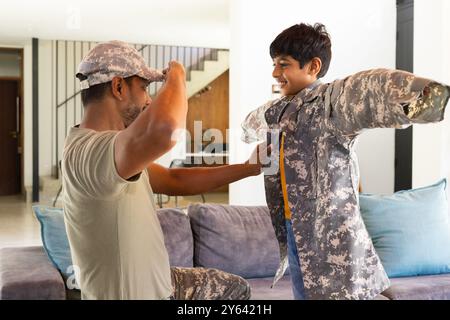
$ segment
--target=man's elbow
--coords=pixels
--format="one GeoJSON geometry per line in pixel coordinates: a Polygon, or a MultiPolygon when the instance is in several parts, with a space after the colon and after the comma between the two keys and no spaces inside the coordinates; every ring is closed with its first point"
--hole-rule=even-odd
{"type": "Polygon", "coordinates": [[[156,126],[152,126],[150,135],[158,136],[158,143],[159,147],[165,150],[166,152],[173,148],[179,140],[182,130],[176,121],[169,120],[165,121],[160,121],[156,126]]]}

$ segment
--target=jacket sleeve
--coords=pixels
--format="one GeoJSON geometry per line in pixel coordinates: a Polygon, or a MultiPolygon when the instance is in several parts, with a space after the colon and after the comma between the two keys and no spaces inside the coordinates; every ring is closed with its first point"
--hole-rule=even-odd
{"type": "Polygon", "coordinates": [[[269,128],[265,118],[265,111],[275,104],[279,99],[275,100],[272,100],[268,102],[256,109],[249,113],[241,125],[243,132],[240,139],[246,143],[252,143],[258,141],[265,141],[267,137],[266,133],[269,128]]]}
{"type": "Polygon", "coordinates": [[[331,83],[325,93],[324,99],[325,109],[325,120],[328,127],[338,133],[345,135],[359,134],[363,129],[378,128],[404,128],[415,123],[429,123],[442,121],[450,95],[450,87],[428,79],[418,77],[405,71],[381,69],[375,69],[358,73],[343,80],[338,80],[331,83]]]}

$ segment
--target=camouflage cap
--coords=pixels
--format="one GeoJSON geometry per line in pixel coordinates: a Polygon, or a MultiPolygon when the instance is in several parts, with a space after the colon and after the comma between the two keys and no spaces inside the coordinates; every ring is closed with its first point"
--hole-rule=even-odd
{"type": "Polygon", "coordinates": [[[163,73],[148,67],[142,55],[133,47],[125,42],[115,40],[108,42],[99,44],[90,50],[80,63],[76,77],[81,80],[80,84],[81,90],[86,89],[95,85],[111,81],[116,76],[124,78],[134,76],[138,76],[151,82],[158,81],[163,81],[165,77],[163,73]]]}

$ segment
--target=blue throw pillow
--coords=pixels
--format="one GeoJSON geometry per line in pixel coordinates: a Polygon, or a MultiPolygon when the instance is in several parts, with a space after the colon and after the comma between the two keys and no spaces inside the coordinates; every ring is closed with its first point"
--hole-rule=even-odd
{"type": "Polygon", "coordinates": [[[446,192],[447,180],[442,180],[438,184],[422,188],[398,192],[390,196],[366,194],[360,194],[360,203],[361,213],[367,229],[372,239],[375,248],[389,277],[398,277],[450,273],[450,236],[449,213],[446,192]]]}
{"type": "Polygon", "coordinates": [[[44,248],[50,260],[61,273],[68,278],[73,274],[72,265],[71,253],[65,227],[63,209],[36,205],[32,207],[32,208],[41,225],[41,235],[44,248]]]}

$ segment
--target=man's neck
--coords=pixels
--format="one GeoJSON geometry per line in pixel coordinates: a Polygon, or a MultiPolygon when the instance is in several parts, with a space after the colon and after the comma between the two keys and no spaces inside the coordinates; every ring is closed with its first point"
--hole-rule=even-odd
{"type": "Polygon", "coordinates": [[[107,102],[103,102],[99,103],[91,103],[86,106],[84,110],[84,115],[79,127],[84,128],[91,129],[97,131],[107,131],[112,130],[119,131],[125,129],[122,119],[115,106],[107,102]]]}

